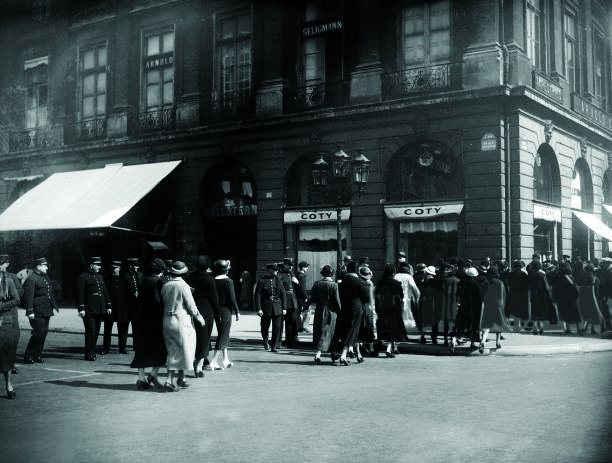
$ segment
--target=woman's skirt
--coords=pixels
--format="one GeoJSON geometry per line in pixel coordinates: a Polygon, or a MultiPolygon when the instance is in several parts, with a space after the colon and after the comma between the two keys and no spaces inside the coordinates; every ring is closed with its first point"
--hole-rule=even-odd
{"type": "Polygon", "coordinates": [[[168,370],[192,370],[195,357],[196,335],[191,316],[187,313],[183,314],[165,315],[163,329],[165,343],[168,354],[167,361],[167,366],[168,370]]]}

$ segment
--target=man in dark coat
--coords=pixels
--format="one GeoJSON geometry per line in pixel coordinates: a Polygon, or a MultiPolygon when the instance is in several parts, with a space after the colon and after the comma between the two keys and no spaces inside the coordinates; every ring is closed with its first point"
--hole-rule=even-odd
{"type": "Polygon", "coordinates": [[[105,284],[111,301],[112,313],[108,315],[103,315],[104,323],[103,348],[100,354],[105,355],[110,351],[113,324],[117,322],[118,344],[120,353],[127,354],[127,341],[130,321],[133,319],[131,312],[131,307],[130,303],[133,296],[133,291],[131,291],[129,280],[120,274],[121,265],[121,261],[111,261],[109,267],[110,271],[105,280],[105,284]]]}
{"type": "Polygon", "coordinates": [[[99,273],[102,262],[99,257],[92,257],[89,260],[88,270],[78,275],[76,286],[76,301],[78,313],[83,320],[85,332],[85,360],[92,361],[96,361],[96,356],[95,351],[101,325],[102,318],[104,314],[109,315],[112,313],[110,300],[103,277],[99,273]]]}
{"type": "Polygon", "coordinates": [[[27,279],[24,284],[24,300],[26,311],[32,331],[31,337],[26,348],[24,356],[24,363],[45,362],[41,357],[49,327],[49,322],[50,318],[53,314],[53,310],[60,312],[54,296],[51,282],[47,274],[48,263],[45,257],[34,260],[33,265],[34,270],[27,279]]]}
{"type": "Polygon", "coordinates": [[[277,276],[278,268],[277,264],[268,264],[266,267],[266,273],[256,284],[254,296],[254,303],[258,314],[261,318],[261,332],[265,351],[270,349],[268,338],[270,324],[272,323],[272,352],[277,352],[280,346],[282,331],[282,318],[286,313],[286,295],[284,287],[279,277],[277,276]]]}
{"type": "Polygon", "coordinates": [[[199,255],[196,261],[196,271],[187,277],[186,281],[193,289],[193,296],[198,309],[205,321],[205,325],[194,324],[197,339],[196,346],[194,370],[194,374],[196,378],[203,377],[204,375],[202,368],[210,350],[210,340],[215,319],[215,315],[219,316],[219,299],[214,278],[209,271],[212,264],[212,259],[206,255],[199,255]]]}
{"type": "Polygon", "coordinates": [[[285,338],[286,346],[290,348],[297,347],[298,337],[297,330],[296,315],[299,311],[297,293],[299,282],[296,277],[293,270],[293,258],[284,258],[277,276],[282,282],[286,295],[286,313],[284,317],[285,333],[285,338]]]}

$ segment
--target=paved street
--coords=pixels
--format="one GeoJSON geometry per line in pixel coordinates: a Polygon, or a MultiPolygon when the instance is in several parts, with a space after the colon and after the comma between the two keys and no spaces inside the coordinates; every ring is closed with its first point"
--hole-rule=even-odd
{"type": "MultiPolygon", "coordinates": [[[[401,355],[394,359],[366,359],[364,364],[345,367],[325,365],[314,367],[310,350],[286,351],[276,354],[264,351],[257,343],[256,317],[246,314],[234,328],[244,339],[233,339],[231,353],[236,366],[225,371],[207,372],[204,379],[187,378],[192,386],[172,395],[135,390],[136,372],[128,367],[132,356],[113,353],[94,362],[81,361],[83,335],[76,330],[53,331],[49,334],[46,365],[19,365],[20,373],[16,378],[17,401],[0,399],[0,461],[12,463],[65,462],[215,461],[226,462],[372,462],[376,461],[463,462],[603,462],[609,460],[612,393],[610,385],[611,351],[571,354],[512,356],[477,356],[401,355]]],[[[22,330],[21,350],[30,335],[22,330]]],[[[56,326],[63,324],[62,317],[57,317],[56,326]]]]}

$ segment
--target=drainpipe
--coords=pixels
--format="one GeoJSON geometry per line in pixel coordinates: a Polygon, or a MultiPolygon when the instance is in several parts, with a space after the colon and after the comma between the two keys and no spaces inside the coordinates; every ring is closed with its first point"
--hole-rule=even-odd
{"type": "MultiPolygon", "coordinates": [[[[505,196],[506,218],[506,259],[509,265],[511,265],[512,259],[512,216],[511,186],[510,143],[509,139],[510,131],[509,114],[507,108],[507,101],[504,105],[504,139],[505,179],[505,196]]],[[[508,52],[506,44],[505,33],[504,0],[499,0],[500,39],[501,45],[503,63],[502,86],[505,90],[508,84],[509,64],[508,52]]]]}

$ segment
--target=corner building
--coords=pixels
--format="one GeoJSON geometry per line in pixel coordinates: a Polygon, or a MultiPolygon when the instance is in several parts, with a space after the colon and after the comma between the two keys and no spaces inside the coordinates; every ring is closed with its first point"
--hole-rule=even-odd
{"type": "Polygon", "coordinates": [[[312,263],[311,284],[323,264],[335,265],[339,216],[342,253],[367,258],[376,273],[402,249],[412,264],[462,257],[478,261],[484,257],[529,260],[534,253],[559,260],[562,255],[601,257],[610,251],[612,215],[610,152],[612,148],[611,71],[612,4],[603,0],[439,0],[435,1],[311,0],[198,1],[194,0],[114,0],[91,2],[42,0],[25,6],[17,2],[0,27],[2,46],[0,160],[3,176],[0,180],[0,226],[3,248],[25,262],[34,251],[52,260],[52,272],[65,294],[70,294],[77,266],[90,253],[109,259],[130,254],[144,259],[160,254],[192,263],[199,252],[231,260],[234,280],[244,268],[254,272],[287,256],[312,263]],[[353,158],[362,152],[372,163],[366,191],[338,204],[334,195],[313,185],[312,166],[320,158],[328,162],[340,148],[353,158]],[[69,197],[85,194],[72,183],[90,184],[94,199],[70,211],[69,217],[81,217],[84,210],[97,211],[97,220],[46,220],[47,226],[5,216],[19,199],[31,208],[34,189],[48,201],[39,210],[54,211],[63,207],[46,187],[53,174],[76,173],[78,178],[64,183],[69,197]],[[113,189],[96,174],[117,166],[134,167],[113,189]],[[113,190],[133,200],[119,208],[113,190]],[[140,175],[147,164],[157,175],[140,175]],[[129,186],[145,178],[145,185],[138,190],[129,186]],[[176,160],[169,172],[158,167],[176,160]]]}

